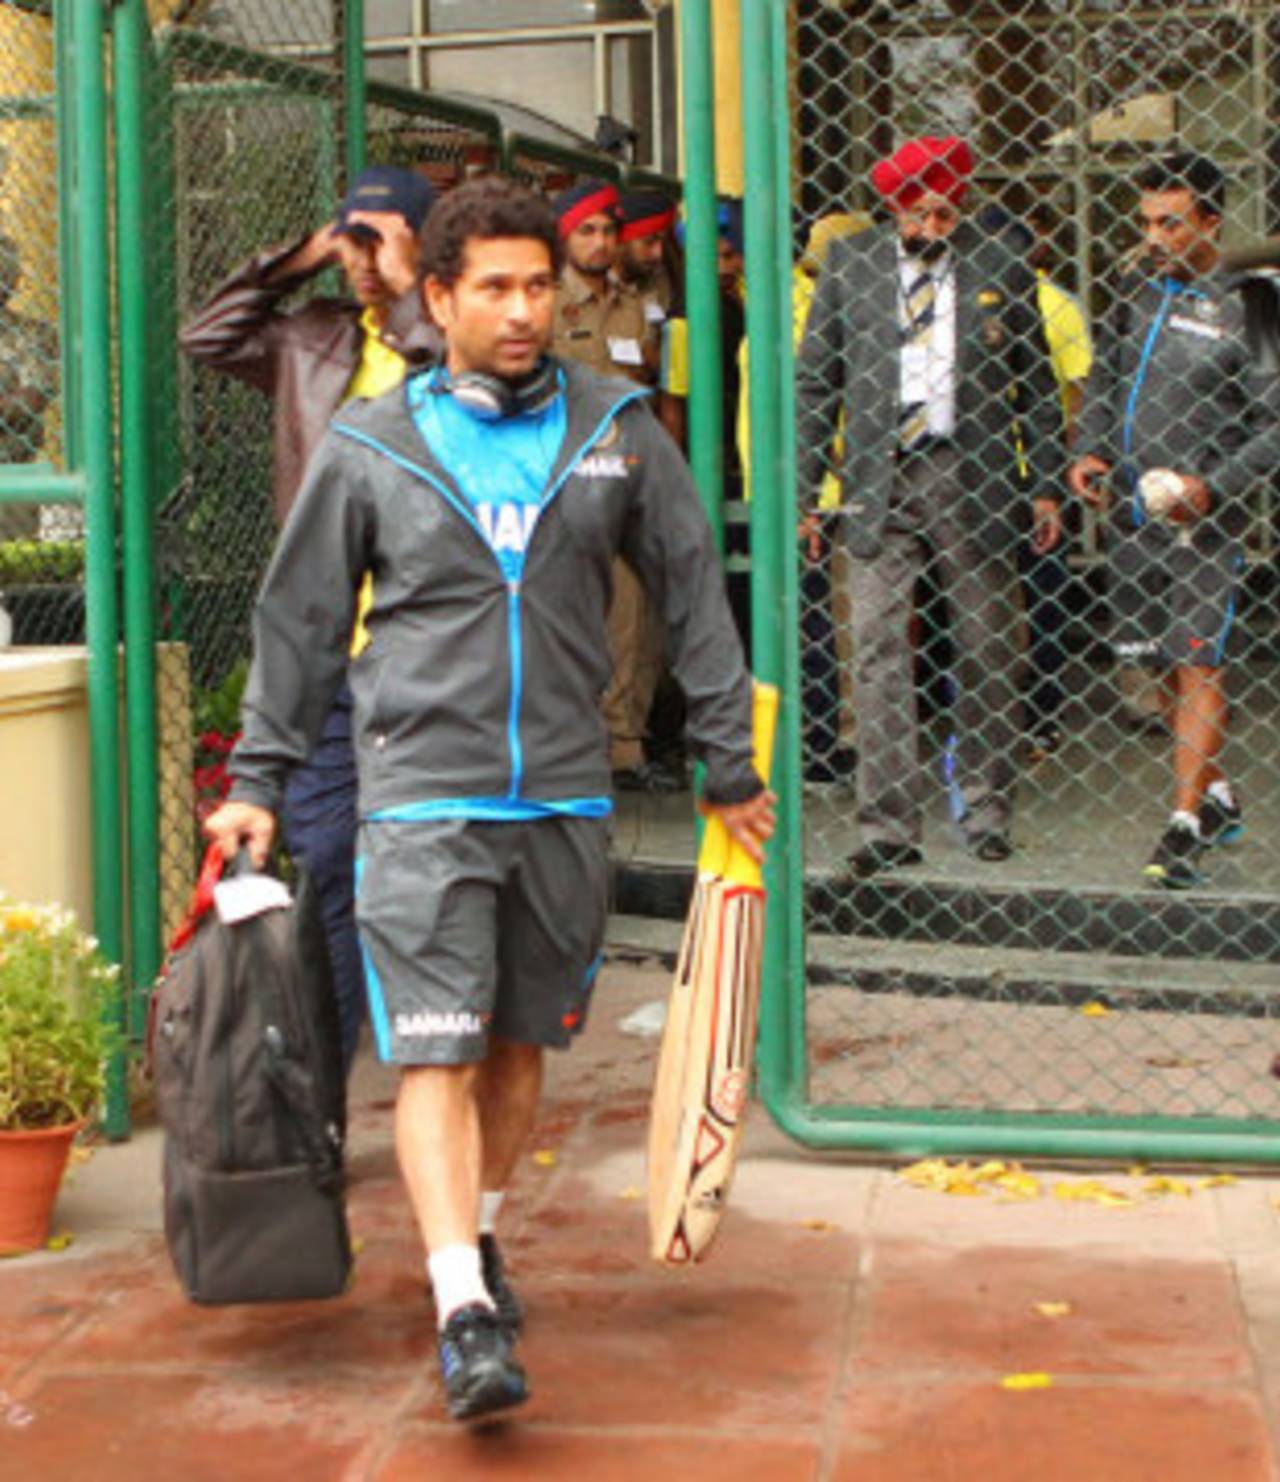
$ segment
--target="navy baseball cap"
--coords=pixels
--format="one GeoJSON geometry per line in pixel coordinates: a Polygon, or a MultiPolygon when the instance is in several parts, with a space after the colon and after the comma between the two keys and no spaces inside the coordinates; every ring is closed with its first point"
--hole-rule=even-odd
{"type": "Polygon", "coordinates": [[[369,234],[369,228],[363,224],[348,225],[350,215],[362,212],[394,212],[400,214],[415,233],[419,231],[435,199],[435,193],[426,179],[416,171],[390,166],[372,166],[361,172],[355,179],[337,211],[335,226],[336,232],[354,235],[369,234]]]}

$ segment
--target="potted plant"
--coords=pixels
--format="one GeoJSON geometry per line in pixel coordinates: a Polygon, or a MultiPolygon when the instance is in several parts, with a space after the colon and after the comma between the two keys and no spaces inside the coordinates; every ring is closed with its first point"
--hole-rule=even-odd
{"type": "Polygon", "coordinates": [[[79,930],[73,913],[57,906],[33,906],[12,902],[0,893],[0,1256],[39,1248],[47,1237],[51,1215],[73,1140],[97,1110],[104,1087],[106,1061],[119,1039],[110,1014],[118,992],[118,969],[105,961],[95,940],[79,930]]]}

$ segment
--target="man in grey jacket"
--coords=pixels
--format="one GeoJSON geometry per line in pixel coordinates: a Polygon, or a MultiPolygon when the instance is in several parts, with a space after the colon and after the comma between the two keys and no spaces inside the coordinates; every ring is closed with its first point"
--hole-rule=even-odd
{"type": "MultiPolygon", "coordinates": [[[[271,398],[274,421],[274,488],[277,517],[282,523],[296,498],[306,466],[334,413],[348,398],[376,396],[400,382],[409,367],[435,359],[441,350],[438,334],[425,318],[416,280],[417,236],[434,196],[429,183],[414,171],[374,165],[356,177],[334,220],[298,242],[259,254],[219,286],[181,331],[181,346],[195,361],[245,382],[271,398]],[[315,297],[287,309],[285,301],[333,264],[341,267],[351,294],[346,298],[315,297]]],[[[355,767],[351,744],[350,696],[344,688],[337,695],[312,754],[291,775],[283,812],[288,849],[309,871],[320,902],[341,1027],[344,1065],[351,1068],[364,1018],[364,984],[354,915],[355,767]]]]}
{"type": "Polygon", "coordinates": [[[927,567],[946,599],[953,658],[956,782],[964,803],[960,821],[969,850],[981,861],[1000,861],[1011,853],[1013,749],[1019,731],[1014,670],[1019,611],[1016,547],[1031,524],[1036,550],[1050,550],[1061,536],[1057,500],[1030,497],[1058,481],[1058,404],[1030,269],[1000,237],[983,234],[960,214],[974,161],[963,139],[913,139],[873,169],[872,180],[894,217],[891,224],[834,242],[816,288],[797,369],[800,497],[814,507],[843,416],[844,441],[838,535],[852,555],[850,585],[858,727],[858,817],[864,843],[848,862],[856,878],[920,862],[925,774],[920,766],[912,632],[917,581],[927,567]],[[1020,442],[1029,476],[1019,467],[1020,442]]]}
{"type": "Polygon", "coordinates": [[[772,799],[752,765],[750,682],[725,599],[712,540],[678,449],[641,403],[645,389],[548,357],[560,241],[550,207],[522,186],[495,177],[459,187],[434,208],[423,237],[424,295],[446,338],[446,363],[411,379],[401,391],[341,412],[317,454],[265,581],[230,802],[205,825],[229,854],[244,840],[259,860],[266,854],[287,770],[306,754],[346,668],[346,640],[363,574],[372,572],[371,646],[350,665],[361,810],[357,908],[379,1055],[403,1068],[395,1122],[401,1169],[425,1244],[440,1330],[439,1357],[451,1414],[462,1419],[520,1403],[528,1389],[511,1347],[522,1318],[492,1238],[493,1219],[537,1108],[544,1046],[565,1046],[582,1026],[599,964],[607,904],[606,829],[610,806],[607,737],[598,702],[611,672],[605,625],[616,555],[637,572],[665,619],[674,669],[688,694],[691,741],[706,765],[705,800],[757,857],[773,826],[772,799]]]}
{"type": "Polygon", "coordinates": [[[1073,491],[1098,508],[1114,496],[1108,546],[1109,591],[1118,657],[1157,668],[1165,677],[1173,750],[1173,811],[1143,874],[1168,889],[1185,889],[1199,883],[1205,850],[1234,841],[1244,831],[1240,803],[1219,762],[1227,727],[1226,653],[1243,559],[1247,491],[1280,464],[1280,380],[1261,371],[1250,351],[1243,304],[1233,282],[1217,269],[1226,184],[1218,167],[1206,157],[1181,152],[1150,163],[1137,176],[1143,244],[1136,268],[1113,285],[1113,306],[1098,330],[1098,356],[1086,386],[1077,457],[1068,474],[1073,491]]]}

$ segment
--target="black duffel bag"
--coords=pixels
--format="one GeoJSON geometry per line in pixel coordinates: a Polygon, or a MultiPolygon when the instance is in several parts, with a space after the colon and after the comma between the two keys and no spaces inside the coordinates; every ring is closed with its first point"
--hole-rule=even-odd
{"type": "Polygon", "coordinates": [[[214,890],[222,874],[221,855],[209,848],[187,919],[176,935],[152,999],[148,1036],[159,1112],[166,1133],[163,1162],[165,1235],[171,1258],[189,1298],[201,1304],[219,1304],[319,1299],[341,1294],[349,1283],[352,1259],[344,1202],[345,1093],[338,1018],[317,902],[303,873],[292,902],[227,925],[214,909],[214,890]]]}

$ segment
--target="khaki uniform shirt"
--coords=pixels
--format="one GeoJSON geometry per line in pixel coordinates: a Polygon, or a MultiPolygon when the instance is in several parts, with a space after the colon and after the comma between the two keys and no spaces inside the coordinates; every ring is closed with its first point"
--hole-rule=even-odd
{"type": "Polygon", "coordinates": [[[652,329],[661,334],[663,324],[670,317],[672,308],[676,298],[675,286],[665,268],[659,270],[652,282],[644,287],[637,287],[647,319],[652,329]]]}
{"type": "Polygon", "coordinates": [[[555,356],[576,361],[604,375],[624,375],[648,385],[655,380],[656,347],[653,329],[646,317],[643,303],[635,290],[610,278],[604,294],[596,298],[591,281],[570,266],[565,267],[557,290],[552,349],[555,356]]]}

